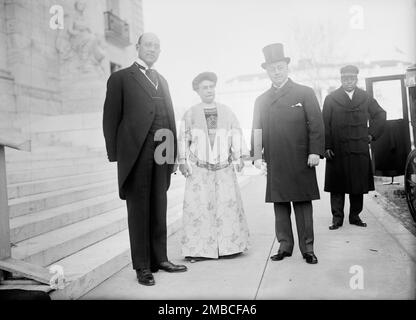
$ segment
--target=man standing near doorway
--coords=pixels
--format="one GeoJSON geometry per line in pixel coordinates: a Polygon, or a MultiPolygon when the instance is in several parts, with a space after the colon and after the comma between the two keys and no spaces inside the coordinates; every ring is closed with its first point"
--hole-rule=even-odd
{"type": "Polygon", "coordinates": [[[153,67],[160,54],[160,42],[157,36],[151,33],[144,33],[137,42],[138,58],[131,67],[113,73],[108,81],[107,94],[104,107],[103,127],[109,161],[118,163],[118,175],[120,198],[127,201],[128,223],[133,267],[136,271],[139,284],[150,286],[156,284],[152,273],[162,270],[169,272],[183,272],[187,270],[185,266],[172,264],[167,257],[167,231],[166,222],[167,200],[167,191],[170,185],[171,174],[176,171],[175,161],[177,153],[177,147],[175,118],[167,82],[153,67]],[[171,133],[166,136],[167,150],[167,163],[162,163],[155,158],[155,152],[161,144],[160,132],[171,133]]]}
{"type": "Polygon", "coordinates": [[[325,127],[325,139],[326,149],[325,156],[327,160],[326,164],[325,191],[330,193],[331,209],[333,217],[332,224],[328,229],[335,230],[343,225],[345,194],[349,194],[350,204],[349,223],[364,228],[368,225],[362,221],[359,216],[363,208],[363,195],[374,189],[373,170],[369,150],[369,144],[381,136],[386,120],[386,113],[379,105],[376,100],[371,97],[363,90],[357,87],[359,69],[355,66],[349,65],[341,68],[341,87],[330,94],[326,97],[323,108],[323,115],[325,127]]]}
{"type": "Polygon", "coordinates": [[[314,92],[311,88],[295,83],[288,77],[290,58],[285,57],[282,44],[278,43],[269,45],[263,49],[266,61],[261,65],[267,72],[272,83],[271,88],[257,98],[254,109],[251,151],[257,168],[261,168],[264,161],[267,166],[267,179],[266,202],[274,203],[276,236],[280,245],[278,253],[270,258],[275,262],[291,256],[294,245],[290,214],[292,203],[294,208],[300,249],[304,259],[310,264],[317,264],[318,260],[314,253],[313,209],[312,201],[320,198],[315,169],[324,153],[324,127],[320,107],[314,92]]]}

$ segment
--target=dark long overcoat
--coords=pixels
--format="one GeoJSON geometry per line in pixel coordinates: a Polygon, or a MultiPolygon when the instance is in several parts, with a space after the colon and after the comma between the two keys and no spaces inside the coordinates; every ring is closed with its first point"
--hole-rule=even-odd
{"type": "Polygon", "coordinates": [[[254,152],[256,148],[262,149],[264,159],[267,164],[267,177],[266,202],[295,202],[315,200],[320,198],[315,169],[307,166],[308,154],[316,154],[322,157],[324,152],[324,127],[320,107],[314,92],[311,88],[298,84],[289,79],[281,89],[277,90],[273,87],[257,98],[254,110],[252,140],[251,146],[252,156],[257,156],[254,152]],[[261,146],[258,145],[259,141],[255,137],[256,130],[261,130],[261,146]]]}
{"type": "Polygon", "coordinates": [[[375,99],[370,96],[362,89],[356,88],[352,100],[341,87],[330,94],[326,97],[323,108],[323,115],[325,127],[325,133],[326,149],[331,149],[335,154],[335,159],[326,161],[325,191],[336,193],[359,194],[365,194],[374,189],[373,173],[369,149],[369,134],[375,140],[381,136],[386,120],[386,113],[379,105],[375,99]]]}
{"type": "MultiPolygon", "coordinates": [[[[125,195],[123,191],[123,186],[140,153],[144,142],[148,134],[155,117],[156,99],[155,101],[152,85],[146,77],[137,66],[133,65],[130,67],[116,72],[111,75],[108,81],[106,98],[104,106],[103,119],[103,129],[108,157],[111,162],[117,161],[118,169],[118,181],[121,199],[125,199],[125,195]]],[[[168,113],[169,127],[172,133],[174,153],[174,158],[171,163],[176,159],[177,149],[176,127],[175,122],[174,112],[167,81],[158,73],[159,83],[163,91],[164,99],[168,113]]],[[[168,182],[174,165],[169,165],[170,169],[168,173],[168,182]]]]}

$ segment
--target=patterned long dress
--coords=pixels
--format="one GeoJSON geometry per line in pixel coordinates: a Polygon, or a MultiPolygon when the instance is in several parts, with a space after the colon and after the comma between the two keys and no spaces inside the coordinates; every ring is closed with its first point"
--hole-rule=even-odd
{"type": "MultiPolygon", "coordinates": [[[[239,187],[233,163],[223,164],[207,164],[202,161],[192,162],[192,174],[187,178],[183,209],[182,255],[186,257],[195,257],[214,258],[241,253],[247,250],[249,245],[249,232],[245,215],[239,187]]],[[[214,146],[218,121],[218,113],[216,108],[204,109],[210,147],[214,146]]],[[[185,136],[184,140],[188,142],[193,141],[190,129],[195,122],[192,116],[182,123],[186,128],[182,128],[185,136]]],[[[231,125],[238,128],[238,122],[231,125]]]]}

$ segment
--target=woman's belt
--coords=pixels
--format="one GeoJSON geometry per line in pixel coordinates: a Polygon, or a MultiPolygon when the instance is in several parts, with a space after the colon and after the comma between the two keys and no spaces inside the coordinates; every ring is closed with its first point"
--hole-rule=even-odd
{"type": "Polygon", "coordinates": [[[219,170],[224,169],[230,166],[231,164],[230,162],[226,162],[215,164],[205,162],[197,160],[196,162],[193,162],[197,167],[204,168],[210,171],[215,171],[219,170]]]}

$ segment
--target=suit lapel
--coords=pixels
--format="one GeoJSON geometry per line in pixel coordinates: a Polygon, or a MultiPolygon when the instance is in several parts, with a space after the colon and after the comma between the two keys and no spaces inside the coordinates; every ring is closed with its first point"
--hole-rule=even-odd
{"type": "Polygon", "coordinates": [[[138,67],[133,64],[130,68],[130,73],[131,75],[138,83],[148,94],[151,97],[155,96],[154,95],[154,87],[152,87],[152,85],[145,75],[140,71],[138,67]]]}
{"type": "Polygon", "coordinates": [[[271,90],[271,101],[270,105],[274,104],[276,102],[281,98],[284,96],[292,89],[293,85],[293,81],[290,79],[288,79],[287,83],[281,88],[280,89],[276,91],[277,90],[273,87],[269,90],[271,90]]]}
{"type": "Polygon", "coordinates": [[[354,108],[358,108],[362,105],[366,98],[366,95],[364,91],[358,88],[356,88],[354,93],[352,101],[351,101],[353,109],[354,108]]]}
{"type": "Polygon", "coordinates": [[[163,93],[166,106],[168,113],[169,121],[171,124],[171,129],[174,130],[175,130],[175,120],[173,107],[172,102],[170,95],[169,90],[167,83],[164,78],[162,78],[158,73],[159,84],[161,87],[163,93]]]}
{"type": "Polygon", "coordinates": [[[266,91],[265,99],[264,97],[264,102],[263,106],[266,108],[267,108],[272,105],[273,102],[275,97],[275,90],[273,87],[266,91]]]}
{"type": "MultiPolygon", "coordinates": [[[[342,106],[346,108],[350,108],[352,107],[351,102],[352,102],[348,95],[343,89],[341,86],[340,88],[336,90],[333,94],[333,98],[342,106]]],[[[355,95],[356,94],[354,94],[353,99],[355,95]]]]}

